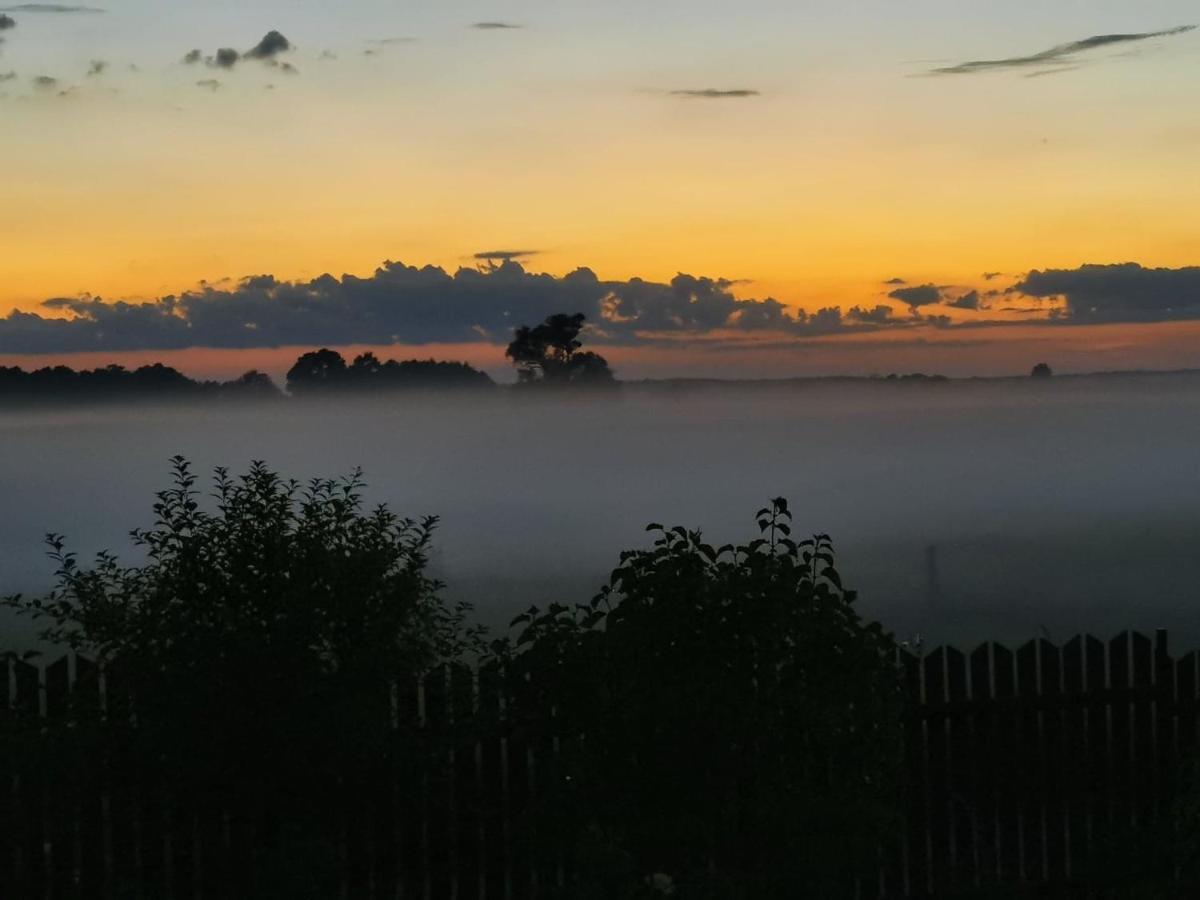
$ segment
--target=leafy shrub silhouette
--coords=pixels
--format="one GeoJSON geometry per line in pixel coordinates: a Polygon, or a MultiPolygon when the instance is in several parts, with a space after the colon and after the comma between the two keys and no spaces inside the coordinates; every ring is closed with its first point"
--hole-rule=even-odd
{"type": "Polygon", "coordinates": [[[654,548],[624,552],[606,587],[587,606],[532,608],[513,622],[521,632],[495,648],[512,679],[522,723],[533,732],[551,730],[562,737],[563,769],[534,826],[563,837],[575,874],[567,896],[626,897],[649,892],[645,879],[668,876],[677,896],[760,898],[839,895],[853,874],[872,871],[878,839],[892,817],[900,737],[900,702],[892,639],[875,624],[864,624],[853,609],[854,592],[843,589],[828,535],[793,541],[788,503],[780,497],[756,514],[762,536],[740,546],[711,547],[698,532],[652,525],[654,548]]]}
{"type": "MultiPolygon", "coordinates": [[[[313,866],[312,879],[331,870],[332,823],[318,816],[369,791],[387,766],[402,764],[399,755],[429,753],[395,731],[388,684],[413,682],[417,674],[474,648],[479,635],[465,626],[466,606],[447,606],[425,568],[436,518],[402,519],[383,506],[365,510],[359,471],[339,480],[286,481],[258,461],[240,478],[216,469],[212,511],[203,510],[189,463],[176,456],[173,486],[157,494],[154,526],[132,534],[148,558],[141,566],[127,567],[104,551],[90,568],[82,567],[58,534],[47,538],[57,569],[57,586],[47,598],[8,597],[6,604],[45,623],[44,639],[83,651],[106,663],[111,687],[107,711],[78,709],[70,741],[77,750],[87,741],[89,716],[98,753],[117,740],[133,784],[161,784],[170,796],[233,804],[255,829],[261,846],[294,875],[297,858],[313,866]]],[[[280,872],[275,887],[289,897],[303,895],[293,876],[284,882],[280,872]]]]}

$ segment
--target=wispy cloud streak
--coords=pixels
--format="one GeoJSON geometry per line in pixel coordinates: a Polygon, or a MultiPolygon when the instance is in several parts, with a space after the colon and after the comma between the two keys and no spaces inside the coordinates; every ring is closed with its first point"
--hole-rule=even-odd
{"type": "Polygon", "coordinates": [[[1034,54],[983,60],[973,60],[929,70],[932,74],[943,75],[973,74],[987,71],[1045,66],[1052,67],[1060,66],[1074,60],[1079,54],[1110,46],[1144,41],[1155,38],[1175,36],[1194,30],[1197,26],[1185,25],[1154,32],[1097,35],[1071,42],[1058,45],[1034,54]]]}

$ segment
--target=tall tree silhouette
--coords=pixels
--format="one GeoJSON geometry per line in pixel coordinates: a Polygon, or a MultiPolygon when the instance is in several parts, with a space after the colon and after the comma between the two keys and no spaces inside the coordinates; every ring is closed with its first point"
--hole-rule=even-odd
{"type": "Polygon", "coordinates": [[[519,382],[526,383],[610,385],[616,382],[605,358],[593,352],[581,350],[582,344],[578,339],[586,318],[582,313],[572,315],[562,314],[551,315],[541,324],[533,327],[521,326],[515,330],[513,339],[505,353],[517,369],[519,382]]]}
{"type": "Polygon", "coordinates": [[[345,361],[341,354],[327,348],[306,353],[299,357],[286,376],[288,391],[297,395],[332,389],[345,385],[347,369],[345,361]]]}

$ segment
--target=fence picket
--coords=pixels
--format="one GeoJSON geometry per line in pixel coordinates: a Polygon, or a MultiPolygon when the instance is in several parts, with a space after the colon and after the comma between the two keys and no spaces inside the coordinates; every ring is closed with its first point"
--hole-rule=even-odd
{"type": "MultiPolygon", "coordinates": [[[[920,653],[897,649],[897,673],[912,704],[904,725],[906,784],[902,821],[894,845],[881,847],[879,873],[858,880],[854,889],[864,897],[955,895],[976,890],[1085,891],[1101,882],[1105,857],[1131,835],[1170,833],[1173,804],[1186,763],[1200,753],[1200,652],[1172,658],[1164,632],[1149,636],[1128,631],[1107,642],[1081,635],[1060,646],[1043,638],[1015,649],[987,643],[965,653],[949,646],[920,653]]],[[[531,730],[525,722],[512,722],[503,673],[494,666],[445,668],[390,690],[389,712],[397,761],[385,790],[373,791],[352,773],[341,801],[347,805],[340,846],[342,895],[440,900],[526,900],[570,884],[560,833],[530,828],[534,806],[564,774],[565,735],[531,730]]],[[[140,781],[136,770],[118,758],[83,759],[57,738],[75,726],[77,711],[112,704],[111,673],[85,658],[65,657],[37,666],[10,657],[0,667],[0,892],[3,897],[241,896],[258,880],[257,843],[236,797],[193,798],[140,781]],[[14,755],[21,728],[36,740],[53,740],[54,756],[14,755]]],[[[1195,862],[1172,861],[1179,896],[1195,885],[1195,862]]]]}

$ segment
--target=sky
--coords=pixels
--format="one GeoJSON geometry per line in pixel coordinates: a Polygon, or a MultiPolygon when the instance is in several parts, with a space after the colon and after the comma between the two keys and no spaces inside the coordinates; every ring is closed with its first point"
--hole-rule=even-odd
{"type": "Polygon", "coordinates": [[[962,375],[1020,373],[1044,358],[1061,371],[1200,366],[1200,174],[1200,29],[1195,2],[880,0],[801,2],[402,2],[302,0],[95,0],[96,7],[0,3],[0,138],[0,365],[165,360],[197,374],[233,374],[254,366],[276,370],[301,347],[382,347],[389,356],[451,356],[500,372],[510,328],[556,311],[587,313],[590,339],[626,376],[846,374],[920,370],[962,375]]]}

